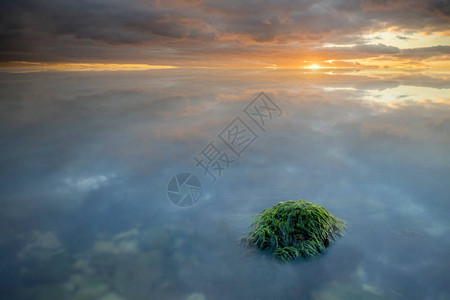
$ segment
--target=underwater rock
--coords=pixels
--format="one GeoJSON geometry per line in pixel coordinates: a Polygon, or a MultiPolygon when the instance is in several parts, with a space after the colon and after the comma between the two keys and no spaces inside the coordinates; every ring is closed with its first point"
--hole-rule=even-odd
{"type": "Polygon", "coordinates": [[[399,294],[394,291],[392,291],[385,295],[379,294],[380,292],[369,291],[362,287],[354,285],[350,283],[340,282],[336,282],[323,286],[320,290],[312,291],[311,296],[312,300],[337,300],[341,299],[356,300],[371,300],[394,299],[400,299],[405,298],[399,294]]]}
{"type": "Polygon", "coordinates": [[[64,299],[71,300],[86,300],[97,299],[105,295],[110,289],[108,284],[103,281],[101,277],[95,276],[86,275],[84,274],[74,273],[70,275],[69,280],[65,283],[62,286],[65,291],[65,295],[64,299]]]}
{"type": "Polygon", "coordinates": [[[21,271],[21,278],[24,283],[32,285],[43,284],[51,284],[62,283],[66,281],[69,277],[71,273],[73,261],[73,257],[68,252],[64,252],[52,256],[44,260],[38,259],[34,259],[30,258],[25,262],[21,271]]]}
{"type": "Polygon", "coordinates": [[[128,240],[110,241],[106,241],[100,240],[95,243],[93,249],[94,253],[107,253],[116,255],[119,254],[133,254],[137,252],[138,252],[138,241],[136,240],[128,240]]]}
{"type": "Polygon", "coordinates": [[[112,293],[109,293],[99,299],[100,300],[125,300],[125,299],[116,293],[114,292],[110,292],[112,293]]]}
{"type": "Polygon", "coordinates": [[[139,229],[135,228],[132,229],[127,231],[121,232],[114,236],[113,239],[114,240],[131,239],[133,239],[139,236],[139,229]]]}
{"type": "MultiPolygon", "coordinates": [[[[23,286],[20,291],[15,295],[17,295],[14,299],[29,299],[38,300],[61,299],[66,299],[64,291],[60,284],[44,284],[42,285],[31,285],[23,286]]],[[[2,299],[13,299],[12,296],[2,295],[2,299]]]]}
{"type": "Polygon", "coordinates": [[[91,285],[84,286],[79,289],[70,299],[71,300],[84,300],[97,299],[103,296],[108,292],[109,288],[106,284],[102,284],[98,285],[94,284],[89,284],[91,285]]]}
{"type": "Polygon", "coordinates": [[[186,298],[186,300],[206,300],[206,299],[203,293],[197,292],[189,294],[186,298]]]}
{"type": "Polygon", "coordinates": [[[88,260],[84,258],[80,258],[74,262],[72,267],[73,269],[74,270],[82,273],[86,275],[90,275],[95,273],[95,272],[94,268],[91,267],[88,260]]]}
{"type": "Polygon", "coordinates": [[[49,259],[55,255],[61,254],[64,250],[57,236],[54,232],[50,231],[44,232],[36,230],[31,233],[31,242],[21,249],[17,256],[19,260],[23,260],[31,258],[33,259],[35,258],[45,260],[49,259]]]}
{"type": "Polygon", "coordinates": [[[334,216],[321,206],[313,203],[302,200],[292,201],[281,202],[260,212],[253,220],[249,236],[245,239],[248,246],[253,246],[270,253],[278,259],[282,261],[286,261],[303,257],[313,257],[325,252],[330,242],[343,235],[345,227],[345,222],[334,216]]]}

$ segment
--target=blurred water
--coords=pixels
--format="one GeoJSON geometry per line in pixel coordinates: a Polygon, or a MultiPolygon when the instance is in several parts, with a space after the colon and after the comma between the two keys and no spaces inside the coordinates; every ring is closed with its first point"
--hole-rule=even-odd
{"type": "Polygon", "coordinates": [[[450,299],[449,217],[450,139],[449,72],[350,71],[340,72],[277,70],[174,69],[133,72],[49,72],[0,75],[0,204],[0,291],[3,299],[100,299],[105,300],[178,299],[450,299]],[[290,199],[303,199],[320,204],[348,224],[347,234],[331,246],[326,254],[318,259],[281,265],[256,252],[245,249],[236,243],[247,232],[252,216],[268,206],[290,199]],[[212,140],[227,151],[217,135],[237,116],[246,117],[242,110],[262,91],[266,92],[283,110],[282,116],[269,121],[265,132],[246,119],[258,137],[240,157],[229,155],[235,162],[214,182],[195,164],[194,157],[212,140]],[[167,183],[179,172],[192,172],[202,183],[203,193],[200,201],[190,208],[178,208],[166,198],[167,183]]]}

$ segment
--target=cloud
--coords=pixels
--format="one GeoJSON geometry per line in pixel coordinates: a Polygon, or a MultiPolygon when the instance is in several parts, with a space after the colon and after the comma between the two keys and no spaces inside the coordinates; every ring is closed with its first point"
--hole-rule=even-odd
{"type": "Polygon", "coordinates": [[[308,57],[321,45],[328,43],[357,43],[362,50],[374,56],[395,54],[395,49],[378,47],[366,48],[361,33],[396,28],[401,31],[436,32],[448,32],[450,28],[448,6],[445,1],[345,1],[341,0],[303,1],[261,1],[256,4],[239,1],[157,1],[153,2],[131,1],[126,2],[97,0],[88,2],[70,1],[46,1],[25,0],[1,3],[0,60],[87,62],[97,61],[148,62],[159,64],[210,64],[215,61],[219,64],[232,60],[235,64],[241,61],[265,62],[276,59],[276,54],[292,59],[294,55],[308,57]]]}
{"type": "Polygon", "coordinates": [[[416,58],[429,58],[437,56],[450,56],[450,46],[435,46],[431,47],[427,47],[410,49],[405,49],[401,51],[401,56],[405,57],[416,58]]]}
{"type": "Polygon", "coordinates": [[[398,35],[396,36],[398,39],[407,40],[412,39],[406,36],[398,35]]]}
{"type": "Polygon", "coordinates": [[[107,184],[108,180],[112,177],[115,177],[114,173],[113,175],[100,175],[83,178],[76,179],[72,178],[67,178],[63,180],[64,183],[67,187],[67,191],[65,189],[61,189],[61,191],[67,192],[87,192],[98,189],[103,185],[107,184]]]}

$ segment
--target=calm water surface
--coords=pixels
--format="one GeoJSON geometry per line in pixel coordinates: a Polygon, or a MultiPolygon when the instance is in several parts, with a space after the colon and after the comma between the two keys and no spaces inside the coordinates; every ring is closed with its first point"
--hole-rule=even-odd
{"type": "Polygon", "coordinates": [[[450,299],[450,242],[448,213],[450,209],[450,72],[349,71],[255,70],[174,69],[133,72],[68,72],[0,73],[0,293],[3,299],[137,300],[152,299],[450,299]],[[237,242],[247,231],[253,215],[277,202],[302,199],[320,204],[348,224],[347,234],[331,246],[326,254],[317,259],[282,265],[258,253],[241,247],[237,242]],[[167,199],[167,185],[172,176],[181,172],[193,173],[202,183],[201,199],[191,208],[178,208],[167,199]],[[234,118],[239,116],[258,136],[238,158],[220,139],[219,135],[234,118]],[[268,121],[264,132],[245,116],[244,109],[260,91],[266,92],[282,110],[283,114],[268,121]],[[193,159],[212,141],[234,161],[214,182],[193,159]]]}

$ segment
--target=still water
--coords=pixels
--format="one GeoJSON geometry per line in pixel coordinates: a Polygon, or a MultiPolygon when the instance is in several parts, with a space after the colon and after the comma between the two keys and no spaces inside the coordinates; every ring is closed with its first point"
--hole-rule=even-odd
{"type": "Polygon", "coordinates": [[[450,72],[256,70],[172,69],[131,72],[45,72],[0,74],[0,292],[2,299],[134,300],[145,299],[315,299],[450,299],[450,242],[448,213],[450,209],[450,72]],[[252,217],[263,209],[281,201],[302,199],[320,204],[348,224],[346,235],[332,244],[327,253],[316,259],[286,264],[280,264],[257,252],[242,247],[236,242],[247,233],[252,217]],[[172,177],[181,172],[192,173],[201,183],[201,196],[196,205],[181,209],[169,201],[166,188],[172,177]],[[237,156],[219,136],[237,116],[252,130],[255,139],[237,156]],[[262,90],[280,108],[261,128],[243,111],[262,90]],[[195,160],[211,142],[232,161],[214,180],[195,160]]]}

